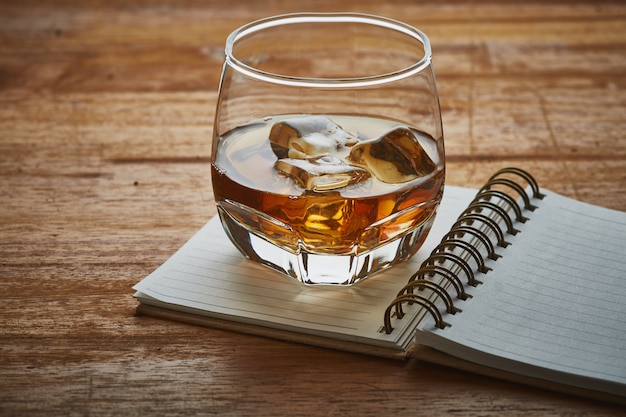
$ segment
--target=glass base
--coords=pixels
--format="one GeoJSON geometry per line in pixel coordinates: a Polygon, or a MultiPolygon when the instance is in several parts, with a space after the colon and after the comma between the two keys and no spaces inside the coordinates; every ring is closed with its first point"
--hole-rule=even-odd
{"type": "Polygon", "coordinates": [[[394,265],[406,260],[415,254],[427,236],[435,217],[435,212],[422,224],[403,235],[366,252],[336,255],[311,253],[304,250],[293,252],[276,245],[238,221],[225,210],[218,206],[218,210],[222,224],[231,241],[246,258],[259,263],[305,284],[352,285],[394,265]]]}

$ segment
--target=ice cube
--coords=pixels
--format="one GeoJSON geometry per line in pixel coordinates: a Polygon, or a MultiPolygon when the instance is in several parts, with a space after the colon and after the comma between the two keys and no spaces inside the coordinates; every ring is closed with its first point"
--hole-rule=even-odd
{"type": "Polygon", "coordinates": [[[278,122],[272,126],[269,136],[270,143],[275,154],[280,158],[292,158],[305,159],[330,153],[347,146],[352,146],[357,142],[357,138],[344,130],[330,119],[324,116],[306,116],[278,122]]]}
{"type": "Polygon", "coordinates": [[[428,174],[436,168],[435,164],[421,146],[413,131],[407,127],[400,126],[393,129],[377,138],[360,142],[352,147],[348,159],[351,163],[365,168],[380,181],[387,183],[400,183],[409,181],[428,174]]]}
{"type": "Polygon", "coordinates": [[[316,191],[324,191],[333,190],[362,182],[370,178],[369,172],[365,169],[347,164],[342,159],[329,155],[325,155],[319,157],[304,159],[286,158],[277,160],[275,164],[275,169],[296,181],[298,185],[307,190],[316,191]]]}

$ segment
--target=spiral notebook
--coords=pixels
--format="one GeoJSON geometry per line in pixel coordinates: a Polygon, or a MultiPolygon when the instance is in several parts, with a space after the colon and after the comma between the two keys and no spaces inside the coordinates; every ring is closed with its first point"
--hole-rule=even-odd
{"type": "Polygon", "coordinates": [[[540,190],[530,175],[513,167],[496,172],[480,190],[447,186],[433,227],[422,249],[410,260],[351,287],[306,286],[244,259],[228,240],[217,217],[212,219],[168,260],[134,287],[139,303],[136,313],[343,350],[396,358],[410,357],[518,382],[626,404],[626,213],[579,202],[546,190],[540,190]]]}

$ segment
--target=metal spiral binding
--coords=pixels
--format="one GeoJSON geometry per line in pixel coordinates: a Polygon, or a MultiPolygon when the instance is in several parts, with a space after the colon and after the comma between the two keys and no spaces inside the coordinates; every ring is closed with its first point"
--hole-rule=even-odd
{"type": "Polygon", "coordinates": [[[470,255],[475,262],[477,266],[477,270],[482,273],[487,273],[492,269],[486,266],[484,258],[480,252],[481,251],[470,243],[464,240],[456,238],[445,238],[434,250],[435,253],[442,252],[448,250],[453,250],[457,248],[463,249],[466,253],[470,255]]]}
{"type": "Polygon", "coordinates": [[[504,239],[504,234],[502,230],[495,220],[492,219],[487,216],[478,213],[464,212],[453,226],[453,228],[464,224],[468,224],[471,226],[475,221],[479,221],[484,223],[494,234],[497,238],[497,245],[500,247],[505,248],[511,244],[504,239]]]}
{"type": "Polygon", "coordinates": [[[435,326],[441,329],[451,325],[444,321],[444,313],[455,314],[462,310],[454,305],[454,300],[447,287],[452,286],[456,293],[456,299],[464,300],[472,296],[465,291],[465,285],[459,275],[461,271],[467,277],[467,285],[478,286],[482,282],[476,279],[475,272],[485,274],[491,270],[485,263],[484,252],[487,258],[495,261],[502,256],[496,253],[493,238],[498,247],[505,248],[511,244],[505,240],[505,234],[514,235],[521,232],[514,227],[514,222],[524,223],[529,219],[523,215],[523,210],[534,211],[539,207],[531,203],[531,198],[542,199],[546,196],[541,193],[537,183],[530,174],[520,168],[508,167],[497,171],[478,192],[473,200],[458,218],[450,230],[413,275],[385,311],[383,331],[388,334],[393,331],[391,320],[393,315],[400,320],[405,314],[402,308],[403,303],[420,305],[435,319],[435,326]],[[530,187],[532,194],[529,196],[524,187],[509,177],[518,177],[530,187]],[[518,194],[523,204],[521,206],[510,193],[501,190],[502,188],[513,191],[518,194]],[[443,312],[437,304],[436,300],[443,301],[443,312]],[[471,235],[473,239],[464,239],[464,235],[471,235]],[[480,222],[484,227],[474,226],[480,222]],[[430,291],[429,296],[425,295],[426,290],[430,291]],[[471,267],[470,260],[476,265],[471,267]]]}
{"type": "MultiPolygon", "coordinates": [[[[384,317],[384,331],[388,334],[392,332],[393,328],[391,324],[391,312],[394,307],[404,302],[408,302],[417,303],[421,305],[432,315],[435,320],[435,326],[441,329],[451,325],[443,321],[443,317],[439,309],[432,300],[417,294],[403,294],[395,299],[386,309],[384,317]]],[[[400,315],[398,318],[402,318],[400,315]]]]}
{"type": "Polygon", "coordinates": [[[515,174],[523,178],[528,184],[531,188],[533,192],[533,198],[542,199],[545,197],[545,194],[541,193],[538,184],[532,175],[525,171],[519,168],[513,167],[507,167],[500,170],[493,174],[488,181],[488,182],[504,174],[510,173],[515,174]]]}
{"type": "Polygon", "coordinates": [[[522,215],[522,210],[518,203],[514,199],[514,198],[502,191],[489,189],[487,190],[482,190],[478,193],[473,202],[477,202],[483,200],[489,201],[493,198],[498,199],[507,203],[510,209],[514,209],[513,210],[516,216],[516,221],[521,223],[525,223],[529,219],[522,215]]]}
{"type": "Polygon", "coordinates": [[[494,178],[488,182],[479,192],[486,190],[490,190],[492,186],[499,185],[504,185],[512,188],[517,191],[520,196],[523,200],[525,209],[532,211],[534,211],[537,207],[531,203],[528,195],[522,187],[517,183],[512,180],[505,178],[494,178]]]}
{"type": "Polygon", "coordinates": [[[462,214],[461,217],[466,214],[479,213],[488,210],[493,213],[498,214],[505,223],[507,227],[507,233],[512,235],[516,235],[520,231],[513,226],[513,222],[510,216],[506,210],[500,206],[490,201],[484,200],[474,200],[462,214]]]}
{"type": "Polygon", "coordinates": [[[487,250],[487,258],[492,260],[496,260],[501,257],[500,255],[495,252],[495,248],[488,235],[484,232],[479,229],[466,226],[461,224],[457,224],[444,236],[443,240],[448,240],[452,239],[456,237],[462,237],[466,234],[472,235],[480,241],[484,246],[487,250]]]}
{"type": "Polygon", "coordinates": [[[436,275],[438,275],[450,282],[456,290],[457,294],[457,298],[464,300],[470,297],[465,291],[464,285],[457,275],[456,275],[448,269],[444,267],[437,265],[429,265],[424,267],[423,267],[414,275],[414,279],[417,280],[426,279],[426,275],[432,279],[436,275]]]}
{"type": "MultiPolygon", "coordinates": [[[[437,253],[434,253],[422,263],[419,270],[410,278],[409,282],[416,279],[423,278],[427,272],[431,278],[436,274],[428,267],[439,267],[447,261],[451,261],[459,268],[465,272],[469,285],[475,286],[479,284],[480,282],[476,280],[472,269],[466,260],[456,254],[445,252],[441,252],[437,253]],[[439,265],[434,265],[436,261],[439,265]]],[[[471,297],[464,290],[464,286],[457,273],[456,275],[451,273],[453,277],[451,281],[456,290],[458,299],[465,300],[471,297]]]]}
{"type": "MultiPolygon", "coordinates": [[[[444,302],[446,308],[445,311],[451,314],[461,311],[460,309],[454,306],[452,298],[448,292],[443,287],[436,283],[425,279],[418,279],[409,282],[401,289],[397,295],[398,297],[404,294],[414,294],[414,289],[416,288],[421,291],[427,288],[436,293],[444,302]]],[[[396,304],[396,316],[403,316],[401,304],[396,304]]]]}

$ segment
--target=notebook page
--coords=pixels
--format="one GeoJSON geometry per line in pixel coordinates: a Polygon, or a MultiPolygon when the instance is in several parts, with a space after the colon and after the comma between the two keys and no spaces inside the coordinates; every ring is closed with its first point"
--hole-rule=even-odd
{"type": "Polygon", "coordinates": [[[352,287],[306,286],[266,268],[244,259],[227,238],[217,217],[208,222],[197,234],[159,268],[134,287],[138,292],[135,297],[149,304],[164,305],[173,309],[271,327],[396,348],[404,347],[412,341],[418,306],[406,306],[407,315],[391,336],[379,331],[385,309],[450,227],[475,194],[476,190],[447,186],[430,236],[416,256],[408,262],[385,271],[352,287]]]}
{"type": "Polygon", "coordinates": [[[515,224],[522,232],[513,238],[510,248],[500,250],[502,258],[489,264],[494,270],[479,277],[485,283],[471,290],[474,297],[457,305],[464,311],[454,316],[447,314],[446,319],[452,326],[443,330],[433,329],[431,321],[415,336],[418,342],[479,363],[511,370],[517,373],[592,389],[600,389],[626,397],[626,214],[578,202],[547,191],[548,196],[538,204],[540,208],[527,216],[532,220],[523,225],[515,224]]]}

